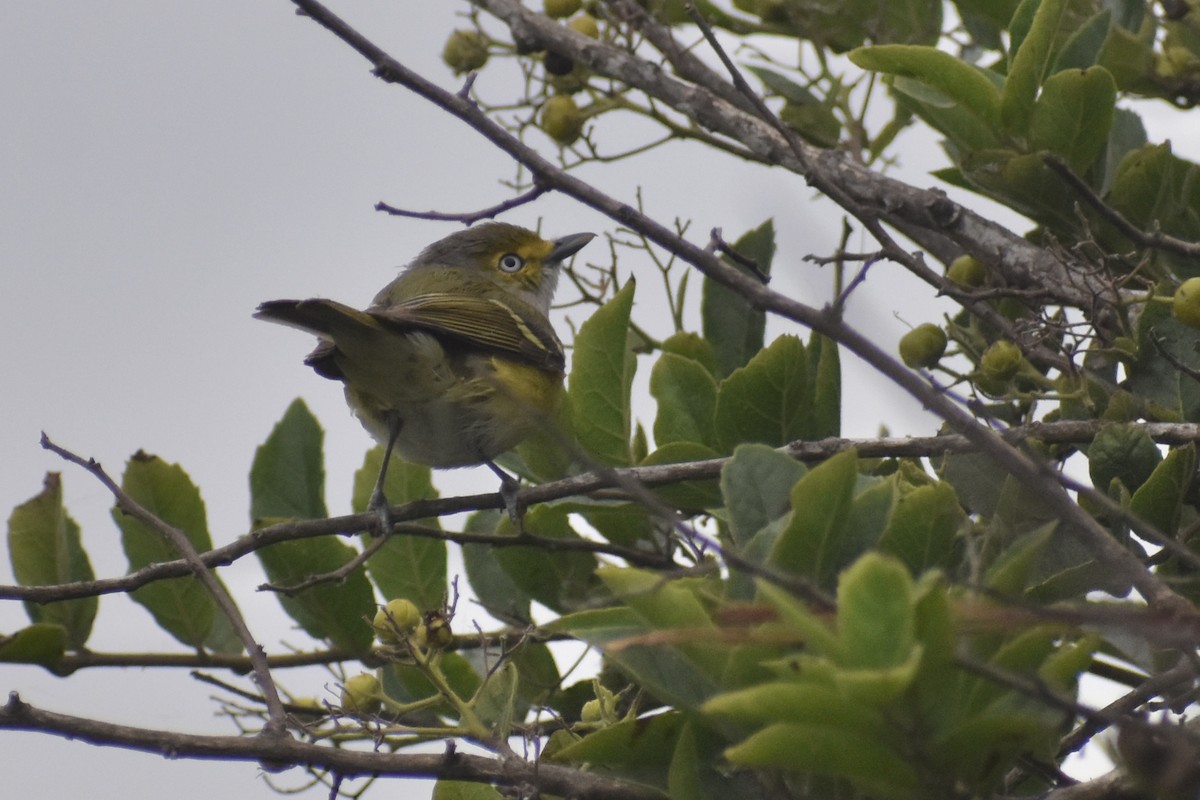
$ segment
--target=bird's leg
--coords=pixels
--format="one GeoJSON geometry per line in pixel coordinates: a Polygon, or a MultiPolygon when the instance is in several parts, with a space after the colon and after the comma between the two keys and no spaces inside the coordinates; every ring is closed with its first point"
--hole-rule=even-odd
{"type": "Polygon", "coordinates": [[[386,535],[392,529],[392,521],[390,507],[384,489],[388,469],[393,450],[401,430],[403,422],[399,414],[392,410],[386,414],[389,433],[384,452],[379,474],[368,504],[368,510],[376,514],[381,535],[386,535]]]}
{"type": "Polygon", "coordinates": [[[523,514],[517,503],[517,494],[520,488],[519,480],[506,472],[489,459],[482,462],[501,480],[500,494],[505,503],[506,512],[520,533],[524,532],[522,520],[523,514]]]}

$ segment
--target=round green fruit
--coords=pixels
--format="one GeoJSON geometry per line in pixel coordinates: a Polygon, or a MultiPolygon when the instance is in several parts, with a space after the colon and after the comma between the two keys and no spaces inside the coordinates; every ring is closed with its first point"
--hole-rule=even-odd
{"type": "Polygon", "coordinates": [[[1200,328],[1200,277],[1193,277],[1184,281],[1176,291],[1172,300],[1172,310],[1175,317],[1184,324],[1194,328],[1200,328]]]}
{"type": "Polygon", "coordinates": [[[421,613],[415,604],[405,598],[390,600],[386,607],[380,609],[375,616],[373,622],[373,628],[378,639],[385,644],[397,644],[414,631],[421,622],[421,613]]]}
{"type": "Polygon", "coordinates": [[[901,338],[898,347],[902,361],[908,366],[915,369],[928,368],[936,365],[946,350],[948,341],[945,332],[939,327],[930,323],[924,323],[911,330],[901,338]]]}
{"type": "Polygon", "coordinates": [[[541,129],[562,146],[570,145],[578,139],[582,132],[584,117],[574,100],[569,95],[553,95],[543,104],[541,116],[541,129]]]}
{"type": "Polygon", "coordinates": [[[947,269],[946,276],[950,281],[965,288],[976,288],[983,285],[986,279],[987,272],[986,268],[980,261],[969,255],[964,255],[955,259],[947,269]]]}
{"type": "Polygon", "coordinates": [[[1006,382],[1015,377],[1021,366],[1023,358],[1020,348],[1012,342],[1004,340],[999,340],[991,345],[983,354],[979,363],[981,374],[991,382],[1006,382]]]}
{"type": "Polygon", "coordinates": [[[455,30],[448,39],[443,50],[442,56],[445,63],[456,73],[464,73],[482,68],[488,60],[488,49],[487,42],[482,34],[474,30],[455,30]]]}
{"type": "Polygon", "coordinates": [[[580,10],[582,6],[582,0],[544,0],[544,10],[546,15],[556,19],[568,17],[580,10]]]}
{"type": "Polygon", "coordinates": [[[382,709],[381,688],[379,681],[372,673],[362,673],[347,680],[341,694],[341,707],[348,712],[363,715],[372,715],[377,713],[382,709]]]}
{"type": "Polygon", "coordinates": [[[599,27],[596,18],[590,15],[585,13],[571,19],[567,24],[569,28],[585,36],[595,39],[599,39],[599,27]]]}

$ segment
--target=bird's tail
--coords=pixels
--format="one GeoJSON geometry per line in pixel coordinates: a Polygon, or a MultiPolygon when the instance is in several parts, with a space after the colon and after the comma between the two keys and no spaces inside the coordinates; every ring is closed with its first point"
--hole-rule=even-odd
{"type": "Polygon", "coordinates": [[[275,300],[261,303],[253,317],[282,324],[335,340],[346,334],[362,333],[363,328],[378,329],[379,323],[367,313],[325,298],[304,300],[275,300]]]}

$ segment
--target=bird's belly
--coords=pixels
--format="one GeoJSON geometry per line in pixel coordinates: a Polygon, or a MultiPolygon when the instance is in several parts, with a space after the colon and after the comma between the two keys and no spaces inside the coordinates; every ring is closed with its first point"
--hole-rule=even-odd
{"type": "MultiPolygon", "coordinates": [[[[503,359],[477,355],[464,363],[441,362],[439,374],[385,382],[393,387],[388,391],[366,392],[353,381],[346,383],[347,401],[371,436],[385,445],[390,433],[389,421],[394,415],[401,421],[394,451],[406,460],[443,468],[477,465],[513,448],[540,425],[547,425],[558,405],[562,383],[561,375],[503,359]],[[417,383],[432,391],[414,391],[417,383]]],[[[373,382],[376,389],[383,389],[384,381],[373,382]]]]}

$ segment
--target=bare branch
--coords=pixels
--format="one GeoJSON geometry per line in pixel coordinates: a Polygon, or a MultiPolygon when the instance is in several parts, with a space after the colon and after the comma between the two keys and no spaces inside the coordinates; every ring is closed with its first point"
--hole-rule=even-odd
{"type": "Polygon", "coordinates": [[[269,719],[262,733],[274,737],[286,737],[286,713],[270,672],[264,651],[254,638],[235,601],[201,558],[183,531],[167,523],[143,507],[113,481],[94,459],[84,459],[56,445],[43,433],[41,439],[42,446],[70,462],[81,466],[99,480],[113,495],[119,510],[143,523],[169,541],[182,556],[187,570],[199,580],[231,625],[250,658],[256,680],[265,696],[269,719]]]}
{"type": "Polygon", "coordinates": [[[592,800],[663,800],[661,792],[644,786],[552,764],[534,763],[515,758],[499,759],[458,753],[426,754],[389,753],[319,745],[283,737],[204,736],[114,724],[41,710],[23,702],[14,691],[0,711],[0,729],[41,732],[103,746],[115,746],[175,758],[239,760],[272,764],[278,767],[302,766],[335,772],[348,777],[364,775],[423,777],[491,783],[503,786],[533,786],[545,794],[549,794],[592,800]]]}

